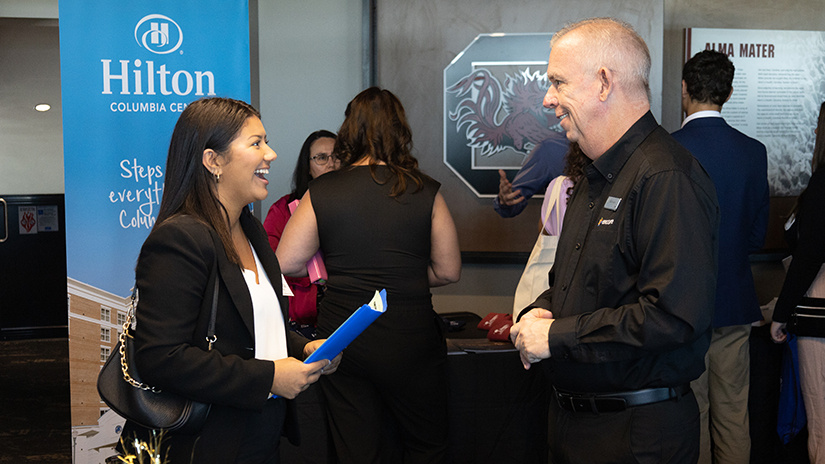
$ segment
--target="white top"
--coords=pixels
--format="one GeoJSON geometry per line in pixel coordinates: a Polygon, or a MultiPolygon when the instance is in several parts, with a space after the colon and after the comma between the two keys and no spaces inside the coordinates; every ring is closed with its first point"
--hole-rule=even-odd
{"type": "Polygon", "coordinates": [[[698,111],[686,117],[681,126],[682,128],[689,122],[695,119],[707,117],[717,117],[721,118],[722,116],[719,111],[709,110],[704,110],[702,111],[698,111]]]}
{"type": "Polygon", "coordinates": [[[286,341],[285,324],[278,299],[269,279],[259,260],[258,255],[250,244],[255,260],[255,264],[258,270],[258,279],[260,283],[256,283],[256,275],[254,271],[241,268],[251,296],[254,316],[255,358],[272,361],[287,358],[288,356],[286,341]]]}

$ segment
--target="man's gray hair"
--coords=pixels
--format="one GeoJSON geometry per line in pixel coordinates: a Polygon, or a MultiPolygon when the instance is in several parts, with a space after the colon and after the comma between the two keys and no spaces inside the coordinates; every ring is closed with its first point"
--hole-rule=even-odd
{"type": "Polygon", "coordinates": [[[634,29],[630,24],[614,18],[603,17],[585,19],[568,25],[554,34],[550,41],[551,48],[568,33],[575,31],[583,34],[586,39],[581,44],[587,49],[581,58],[587,65],[592,66],[594,72],[601,67],[605,67],[613,72],[620,86],[633,93],[637,92],[650,100],[650,91],[649,80],[651,61],[649,50],[644,40],[634,29]]]}

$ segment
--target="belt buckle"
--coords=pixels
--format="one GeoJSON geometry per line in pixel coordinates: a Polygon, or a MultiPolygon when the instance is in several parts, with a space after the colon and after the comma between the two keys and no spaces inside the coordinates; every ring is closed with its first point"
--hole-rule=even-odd
{"type": "Polygon", "coordinates": [[[627,409],[627,403],[624,398],[612,397],[596,397],[594,403],[594,412],[600,413],[601,412],[616,412],[623,411],[627,409]],[[595,410],[597,405],[599,410],[595,410]]]}
{"type": "Polygon", "coordinates": [[[562,409],[571,410],[569,411],[577,412],[573,399],[573,395],[563,392],[556,390],[555,395],[557,402],[562,409]]]}
{"type": "Polygon", "coordinates": [[[592,396],[571,396],[571,404],[574,412],[590,412],[598,414],[599,410],[596,403],[596,398],[592,396]]]}
{"type": "Polygon", "coordinates": [[[586,396],[569,394],[570,393],[556,391],[556,398],[561,408],[569,410],[576,413],[583,412],[591,412],[595,414],[611,412],[624,411],[627,407],[626,401],[622,398],[608,397],[600,397],[593,395],[586,396]]]}
{"type": "Polygon", "coordinates": [[[594,398],[585,396],[570,394],[572,393],[562,392],[557,390],[555,396],[561,408],[577,413],[582,412],[593,412],[598,410],[593,402],[594,398]]]}

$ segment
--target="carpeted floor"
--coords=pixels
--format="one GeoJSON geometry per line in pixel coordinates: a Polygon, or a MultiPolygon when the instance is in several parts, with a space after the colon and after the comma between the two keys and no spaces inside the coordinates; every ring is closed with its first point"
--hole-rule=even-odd
{"type": "Polygon", "coordinates": [[[68,342],[66,338],[26,340],[0,341],[0,463],[31,463],[68,464],[72,463],[71,450],[71,432],[68,342]]]}

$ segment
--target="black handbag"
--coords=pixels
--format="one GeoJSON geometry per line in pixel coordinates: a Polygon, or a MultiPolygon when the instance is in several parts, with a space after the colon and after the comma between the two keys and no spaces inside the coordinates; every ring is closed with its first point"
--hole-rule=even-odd
{"type": "MultiPolygon", "coordinates": [[[[197,433],[206,421],[211,405],[191,400],[176,394],[154,388],[142,383],[134,362],[134,343],[129,332],[132,327],[139,296],[137,287],[135,287],[120,339],[99,373],[97,387],[100,397],[115,412],[126,419],[146,428],[167,430],[185,434],[197,433]],[[132,360],[130,365],[127,360],[132,360]]],[[[215,277],[211,314],[206,338],[210,349],[217,338],[215,334],[215,324],[218,294],[218,279],[215,277]]]]}
{"type": "Polygon", "coordinates": [[[798,336],[811,337],[825,337],[825,298],[820,298],[804,297],[796,307],[794,311],[789,318],[787,326],[788,331],[798,336]]]}
{"type": "MultiPolygon", "coordinates": [[[[819,271],[803,297],[790,316],[788,322],[786,329],[790,332],[798,336],[809,337],[825,337],[825,263],[823,263],[819,271]]],[[[791,262],[790,256],[783,261],[786,266],[786,272],[791,262]]]]}

